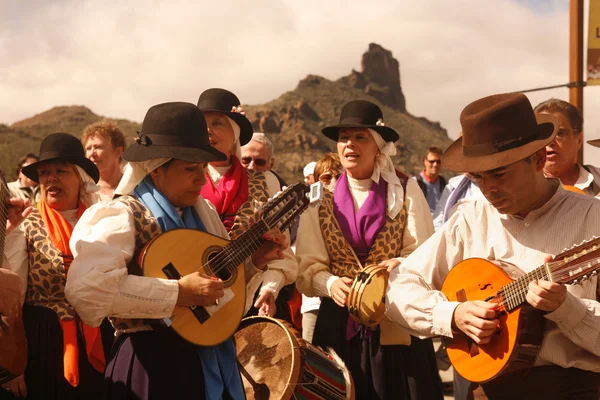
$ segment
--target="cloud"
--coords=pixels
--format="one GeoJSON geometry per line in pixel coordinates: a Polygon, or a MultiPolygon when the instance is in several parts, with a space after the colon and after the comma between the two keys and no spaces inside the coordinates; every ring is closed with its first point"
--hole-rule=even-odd
{"type": "MultiPolygon", "coordinates": [[[[10,123],[58,105],[84,104],[98,114],[141,121],[148,107],[159,102],[176,100],[195,102],[201,91],[210,87],[225,87],[232,90],[247,104],[266,102],[295,87],[298,81],[311,72],[334,80],[360,67],[360,58],[370,42],[376,42],[391,50],[400,63],[403,90],[410,113],[441,122],[453,138],[460,129],[459,113],[471,101],[489,94],[566,83],[568,79],[568,1],[500,0],[491,5],[475,0],[400,2],[392,0],[366,3],[357,1],[319,0],[189,1],[185,0],[133,2],[78,1],[74,0],[14,2],[0,0],[3,20],[0,30],[0,121],[10,123]]],[[[585,102],[586,131],[589,138],[600,137],[600,116],[591,111],[600,109],[600,87],[587,87],[585,102]]],[[[534,105],[552,96],[568,99],[567,88],[528,94],[534,105]]]]}

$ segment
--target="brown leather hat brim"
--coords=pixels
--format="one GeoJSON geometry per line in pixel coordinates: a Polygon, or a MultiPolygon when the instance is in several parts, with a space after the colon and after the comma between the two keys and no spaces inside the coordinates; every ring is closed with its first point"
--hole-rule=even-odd
{"type": "Polygon", "coordinates": [[[553,116],[548,114],[537,114],[536,118],[538,125],[538,139],[516,148],[487,155],[475,156],[465,156],[463,153],[462,136],[449,146],[442,156],[442,163],[443,167],[449,170],[457,172],[479,172],[492,170],[509,165],[525,158],[535,153],[553,141],[557,133],[559,124],[557,119],[553,116]]]}
{"type": "Polygon", "coordinates": [[[595,147],[600,147],[600,139],[593,139],[595,140],[591,140],[587,141],[587,143],[595,147]]]}

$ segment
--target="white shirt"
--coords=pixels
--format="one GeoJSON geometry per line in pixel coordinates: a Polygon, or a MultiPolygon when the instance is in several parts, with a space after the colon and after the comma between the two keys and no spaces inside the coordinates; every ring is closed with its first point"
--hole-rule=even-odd
{"type": "MultiPolygon", "coordinates": [[[[414,335],[425,337],[440,335],[452,337],[451,325],[454,310],[459,303],[448,301],[440,289],[446,276],[454,265],[465,259],[477,257],[492,260],[498,260],[514,265],[519,268],[505,267],[505,271],[513,279],[523,272],[529,272],[543,264],[546,254],[557,255],[564,250],[600,234],[600,203],[594,198],[566,191],[554,180],[558,188],[553,197],[542,207],[530,213],[523,219],[499,213],[487,200],[464,201],[447,223],[391,273],[387,297],[387,316],[407,329],[414,335]]],[[[545,315],[547,321],[544,341],[537,360],[537,365],[550,364],[600,372],[600,288],[595,277],[579,285],[567,285],[567,296],[563,304],[554,311],[545,315]]]]}

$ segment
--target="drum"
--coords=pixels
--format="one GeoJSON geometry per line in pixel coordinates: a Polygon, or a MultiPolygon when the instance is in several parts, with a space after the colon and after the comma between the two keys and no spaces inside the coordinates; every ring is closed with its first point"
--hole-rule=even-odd
{"type": "Polygon", "coordinates": [[[358,274],[354,280],[347,298],[347,305],[349,314],[356,322],[369,327],[374,328],[380,324],[385,318],[385,296],[387,288],[389,275],[386,267],[371,264],[367,266],[358,274]]]}
{"type": "Polygon", "coordinates": [[[247,317],[242,321],[238,330],[234,335],[236,344],[238,362],[246,394],[246,399],[329,399],[334,400],[354,399],[353,383],[350,374],[343,363],[335,353],[328,354],[302,339],[300,334],[289,324],[281,320],[261,316],[247,317]]]}

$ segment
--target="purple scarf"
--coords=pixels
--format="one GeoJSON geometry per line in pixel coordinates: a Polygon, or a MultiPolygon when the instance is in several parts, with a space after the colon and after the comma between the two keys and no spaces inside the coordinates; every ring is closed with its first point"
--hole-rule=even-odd
{"type": "Polygon", "coordinates": [[[354,201],[350,192],[346,172],[344,172],[337,182],[334,192],[333,201],[333,206],[334,214],[340,226],[342,232],[345,238],[357,255],[362,265],[366,260],[370,250],[380,230],[385,223],[386,217],[387,182],[382,179],[377,183],[373,182],[367,198],[364,203],[356,213],[354,206],[354,201]]]}

